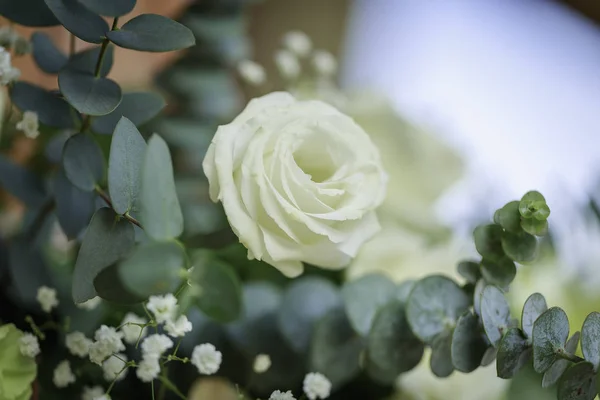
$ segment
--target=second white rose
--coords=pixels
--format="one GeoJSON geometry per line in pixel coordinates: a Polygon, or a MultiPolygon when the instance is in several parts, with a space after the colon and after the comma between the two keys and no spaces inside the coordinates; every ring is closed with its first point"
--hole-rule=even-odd
{"type": "Polygon", "coordinates": [[[222,202],[230,225],[239,239],[248,248],[248,257],[263,260],[290,277],[302,274],[304,261],[323,268],[336,269],[345,267],[356,254],[362,244],[374,235],[380,228],[374,211],[384,199],[387,177],[382,167],[379,153],[367,134],[350,118],[322,101],[297,101],[290,93],[276,92],[251,101],[240,115],[229,124],[218,128],[203,163],[204,171],[209,180],[211,200],[222,202]]]}

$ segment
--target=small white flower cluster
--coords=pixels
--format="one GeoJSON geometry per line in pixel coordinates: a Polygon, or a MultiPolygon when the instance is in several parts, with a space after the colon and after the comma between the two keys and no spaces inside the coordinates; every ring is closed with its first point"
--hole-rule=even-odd
{"type": "MultiPolygon", "coordinates": [[[[303,384],[303,390],[306,396],[309,400],[326,399],[330,396],[331,390],[331,383],[323,374],[311,372],[306,375],[303,384]]],[[[276,390],[270,395],[269,400],[296,400],[291,391],[283,392],[276,390]]]]}
{"type": "Polygon", "coordinates": [[[97,400],[102,399],[105,395],[105,393],[104,389],[100,386],[96,386],[92,387],[84,386],[82,391],[81,400],[97,400]]]}
{"type": "MultiPolygon", "coordinates": [[[[48,313],[52,311],[52,309],[58,306],[59,302],[57,298],[57,293],[55,289],[46,286],[42,286],[38,288],[36,298],[40,305],[43,311],[48,313]]],[[[1,71],[1,65],[0,68],[1,71]]]]}
{"type": "Polygon", "coordinates": [[[34,335],[30,333],[24,333],[22,337],[20,338],[19,343],[19,348],[22,355],[33,358],[37,356],[40,352],[40,348],[38,338],[34,335]]]}
{"type": "Polygon", "coordinates": [[[104,379],[109,382],[116,380],[117,381],[124,379],[127,373],[126,367],[126,363],[128,360],[126,355],[121,353],[117,353],[119,354],[114,354],[103,362],[102,367],[104,379]]]}
{"type": "Polygon", "coordinates": [[[215,346],[209,343],[207,343],[196,346],[193,350],[191,358],[191,363],[198,368],[199,373],[207,375],[212,375],[218,371],[222,362],[222,353],[215,348],[215,346]]]}
{"type": "Polygon", "coordinates": [[[238,63],[237,68],[239,74],[242,79],[247,83],[254,86],[259,86],[263,85],[266,81],[266,72],[263,66],[251,60],[246,59],[238,63]]]}
{"type": "Polygon", "coordinates": [[[20,76],[20,70],[12,66],[11,55],[4,47],[0,46],[0,84],[5,86],[12,82],[17,80],[20,76]]]}
{"type": "Polygon", "coordinates": [[[255,357],[255,359],[253,365],[253,369],[255,373],[260,374],[267,372],[271,366],[271,359],[269,355],[265,354],[260,354],[255,357]]]}
{"type": "Polygon", "coordinates": [[[39,125],[38,116],[36,112],[29,111],[25,111],[22,116],[22,120],[16,124],[16,128],[24,133],[26,137],[33,139],[37,138],[39,135],[39,125]]]}
{"type": "Polygon", "coordinates": [[[82,332],[75,331],[66,335],[65,339],[65,343],[67,348],[72,355],[82,358],[88,356],[91,347],[93,343],[91,339],[87,338],[82,332]]]}
{"type": "Polygon", "coordinates": [[[54,371],[53,376],[53,382],[57,388],[62,388],[66,387],[70,384],[75,382],[76,378],[71,369],[70,364],[68,360],[64,360],[58,364],[54,371]]]}
{"type": "Polygon", "coordinates": [[[142,359],[137,368],[136,374],[139,379],[145,382],[150,382],[156,378],[160,372],[160,358],[165,351],[173,347],[173,341],[168,336],[161,334],[152,334],[145,339],[141,344],[142,354],[142,359]]]}
{"type": "Polygon", "coordinates": [[[106,359],[113,354],[125,350],[125,347],[122,341],[123,337],[123,333],[118,331],[114,328],[103,325],[96,331],[94,336],[95,342],[90,345],[89,350],[89,357],[92,362],[101,366],[106,359]]]}

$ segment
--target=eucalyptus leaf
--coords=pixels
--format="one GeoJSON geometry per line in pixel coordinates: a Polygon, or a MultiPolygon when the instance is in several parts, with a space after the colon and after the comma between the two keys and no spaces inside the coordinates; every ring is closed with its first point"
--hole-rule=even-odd
{"type": "Polygon", "coordinates": [[[40,69],[45,72],[51,74],[57,74],[66,64],[68,60],[67,56],[60,51],[54,44],[51,38],[46,33],[40,32],[35,32],[31,37],[33,57],[40,69]]]}
{"type": "Polygon", "coordinates": [[[498,349],[492,346],[487,348],[482,358],[481,365],[483,367],[487,366],[496,361],[498,350],[498,349]]]}
{"type": "Polygon", "coordinates": [[[451,358],[453,366],[460,372],[469,373],[473,371],[480,366],[487,349],[487,345],[483,339],[478,317],[469,311],[461,316],[458,321],[451,339],[451,358]]]}
{"type": "Polygon", "coordinates": [[[476,284],[481,277],[481,271],[480,266],[478,263],[471,261],[463,261],[458,264],[457,270],[460,275],[466,279],[468,283],[476,284]]]}
{"type": "Polygon", "coordinates": [[[374,317],[379,308],[396,297],[396,287],[394,283],[385,276],[378,274],[370,274],[344,284],[341,293],[349,320],[356,331],[363,336],[368,335],[374,317]]]}
{"type": "Polygon", "coordinates": [[[10,241],[8,249],[8,269],[11,279],[11,287],[14,292],[17,299],[24,307],[39,310],[39,304],[36,298],[39,287],[44,285],[53,287],[52,278],[43,254],[41,250],[35,246],[26,238],[22,236],[16,236],[10,241]]]}
{"type": "Polygon", "coordinates": [[[438,377],[443,378],[450,376],[454,372],[455,368],[453,364],[452,355],[452,350],[453,330],[445,331],[437,335],[433,340],[431,344],[430,368],[434,375],[438,377]]]}
{"type": "Polygon", "coordinates": [[[510,310],[503,292],[495,286],[489,285],[483,289],[481,300],[481,317],[486,335],[493,346],[497,347],[502,337],[509,327],[510,321],[510,310]]]}
{"type": "Polygon", "coordinates": [[[126,289],[130,292],[142,298],[147,298],[152,295],[171,293],[175,292],[181,281],[181,270],[185,268],[187,263],[185,251],[184,247],[179,243],[173,241],[171,242],[152,242],[136,247],[134,251],[124,260],[119,264],[118,271],[121,281],[126,289]]]}
{"type": "Polygon", "coordinates": [[[108,32],[106,36],[114,43],[121,47],[136,50],[154,52],[163,52],[183,49],[195,45],[195,39],[193,34],[187,27],[164,16],[153,14],[141,14],[126,23],[118,30],[108,32]]]}
{"type": "MultiPolygon", "coordinates": [[[[547,388],[557,383],[562,375],[571,364],[571,361],[560,359],[553,363],[551,367],[544,373],[542,381],[542,387],[547,388]]],[[[580,332],[576,332],[567,342],[565,348],[568,353],[573,354],[576,352],[580,337],[580,332]]]]}
{"type": "Polygon", "coordinates": [[[166,104],[162,96],[151,92],[135,92],[123,94],[122,100],[115,110],[106,115],[94,118],[92,124],[92,130],[97,133],[106,134],[112,134],[117,124],[122,117],[125,117],[137,126],[142,125],[153,118],[164,108],[166,104]]]}
{"type": "Polygon", "coordinates": [[[84,235],[82,244],[78,254],[73,275],[72,292],[75,303],[83,303],[97,295],[94,285],[94,279],[104,269],[118,261],[123,257],[133,248],[135,239],[133,225],[123,219],[119,219],[112,209],[106,208],[100,208],[95,213],[84,235]]]}
{"type": "Polygon", "coordinates": [[[129,305],[142,302],[145,298],[137,296],[128,290],[121,280],[119,272],[119,268],[117,264],[112,264],[101,271],[94,279],[93,284],[98,296],[107,301],[119,304],[129,305]]]}
{"type": "Polygon", "coordinates": [[[141,174],[146,148],[146,143],[134,124],[123,116],[116,127],[112,138],[109,157],[108,180],[109,190],[113,207],[116,212],[120,214],[139,211],[137,205],[140,192],[141,180],[141,174]]]}
{"type": "Polygon", "coordinates": [[[90,135],[83,133],[78,133],[67,140],[64,146],[62,162],[66,176],[75,186],[82,190],[90,192],[104,180],[105,170],[105,162],[104,157],[100,148],[90,135]]]}
{"type": "Polygon", "coordinates": [[[92,11],[98,14],[111,17],[118,17],[126,14],[133,10],[136,4],[136,0],[78,0],[85,6],[92,11]]]}
{"type": "Polygon", "coordinates": [[[542,236],[546,234],[548,229],[548,224],[547,220],[541,221],[534,218],[528,218],[530,219],[523,218],[521,224],[523,230],[531,235],[542,236]]]}
{"type": "Polygon", "coordinates": [[[516,276],[516,267],[513,261],[507,257],[501,257],[503,258],[488,259],[484,258],[481,263],[481,269],[483,277],[487,282],[504,288],[509,286],[516,276]]]}
{"type": "Polygon", "coordinates": [[[424,352],[424,345],[413,333],[406,318],[405,307],[401,302],[394,300],[379,309],[373,321],[371,329],[367,338],[367,353],[370,361],[374,363],[379,369],[383,370],[392,375],[398,375],[401,373],[409,371],[419,364],[424,352]]]}
{"type": "Polygon", "coordinates": [[[517,234],[522,232],[521,225],[521,216],[519,212],[519,201],[511,201],[504,206],[500,209],[498,209],[494,215],[494,222],[498,224],[507,231],[513,233],[517,234]]]}
{"type": "MultiPolygon", "coordinates": [[[[72,71],[78,71],[90,75],[94,75],[100,55],[102,51],[102,46],[97,46],[78,52],[71,56],[66,67],[67,68],[72,71]]],[[[110,72],[112,68],[114,60],[114,45],[108,45],[105,50],[101,66],[99,72],[99,76],[106,77],[110,72]]]]}
{"type": "Polygon", "coordinates": [[[473,308],[476,315],[481,316],[481,300],[483,292],[483,291],[487,285],[487,284],[484,279],[481,279],[476,283],[473,295],[473,308]]]}
{"type": "Polygon", "coordinates": [[[349,321],[342,307],[329,310],[319,321],[316,325],[312,337],[309,356],[309,365],[311,370],[320,372],[326,376],[332,384],[334,390],[355,378],[360,372],[359,357],[365,346],[361,337],[356,334],[349,321]]]}
{"type": "Polygon", "coordinates": [[[504,253],[501,240],[503,231],[499,225],[491,224],[487,225],[480,225],[473,231],[474,239],[477,252],[485,258],[492,260],[504,257],[504,253]]]}
{"type": "Polygon", "coordinates": [[[32,172],[0,155],[0,187],[19,199],[28,207],[35,208],[40,207],[44,202],[47,196],[43,181],[39,176],[32,172]]]}
{"type": "Polygon", "coordinates": [[[122,97],[121,88],[117,83],[110,79],[102,77],[96,77],[92,74],[70,69],[64,69],[59,74],[58,81],[60,90],[70,104],[81,113],[94,116],[110,114],[119,104],[122,97]]]}
{"type": "Polygon", "coordinates": [[[534,293],[527,299],[524,305],[522,313],[522,319],[521,321],[522,329],[526,335],[531,340],[534,322],[540,315],[548,309],[546,301],[543,295],[539,293],[534,293]]]}
{"type": "Polygon", "coordinates": [[[521,369],[531,358],[531,347],[522,331],[517,328],[511,328],[506,333],[501,340],[498,347],[497,364],[497,376],[504,379],[509,379],[515,376],[521,369]]]}
{"type": "Polygon", "coordinates": [[[278,327],[292,349],[299,353],[307,352],[309,346],[312,332],[317,321],[332,309],[339,307],[342,303],[338,289],[328,280],[316,277],[305,277],[294,281],[287,289],[283,297],[281,306],[278,313],[278,327]]]}
{"type": "Polygon", "coordinates": [[[397,285],[396,294],[396,299],[403,303],[406,303],[410,294],[410,293],[416,282],[413,280],[407,280],[397,285]]]}
{"type": "Polygon", "coordinates": [[[155,240],[168,240],[178,237],[183,231],[183,217],[176,191],[173,174],[173,167],[168,147],[162,138],[154,133],[148,142],[143,164],[140,197],[140,217],[146,233],[155,240]]]}
{"type": "Polygon", "coordinates": [[[534,323],[532,334],[533,342],[533,362],[534,368],[538,373],[542,373],[549,369],[558,358],[557,353],[561,351],[565,351],[565,344],[568,338],[569,332],[569,325],[568,318],[565,312],[558,307],[552,307],[540,315],[534,323]]]}
{"type": "MultiPolygon", "coordinates": [[[[46,5],[48,6],[54,15],[66,29],[79,38],[87,42],[100,44],[109,28],[108,24],[98,15],[88,9],[77,0],[45,0],[46,5]]],[[[30,12],[36,12],[31,9],[30,12]]]]}
{"type": "Polygon", "coordinates": [[[67,102],[56,94],[48,91],[38,86],[23,81],[19,81],[14,84],[10,93],[13,103],[22,111],[32,111],[37,113],[39,121],[43,124],[53,127],[67,129],[75,127],[76,117],[76,113],[67,102]]]}
{"type": "Polygon", "coordinates": [[[412,290],[407,303],[406,312],[408,321],[414,334],[425,342],[430,342],[437,335],[456,323],[457,318],[461,315],[470,307],[471,303],[470,299],[458,285],[452,280],[444,276],[438,275],[433,275],[422,279],[416,283],[412,290]]]}
{"type": "Polygon", "coordinates": [[[73,185],[68,179],[63,169],[60,169],[53,178],[53,192],[56,204],[56,214],[61,227],[68,239],[73,240],[87,227],[95,210],[95,194],[91,192],[87,192],[80,189],[73,185]]]}
{"type": "Polygon", "coordinates": [[[596,312],[591,312],[586,318],[583,324],[581,332],[581,347],[584,358],[594,366],[594,370],[597,371],[600,364],[600,313],[596,312]]]}
{"type": "Polygon", "coordinates": [[[7,19],[21,25],[32,27],[45,27],[58,25],[59,22],[43,0],[22,0],[18,1],[12,0],[0,0],[0,14],[7,19]]]}
{"type": "Polygon", "coordinates": [[[537,191],[529,191],[522,197],[519,206],[519,211],[521,215],[525,218],[533,218],[533,211],[531,206],[536,203],[541,204],[545,204],[545,199],[543,195],[537,191]]]}
{"type": "Polygon", "coordinates": [[[568,368],[558,382],[557,397],[560,400],[592,400],[597,396],[596,379],[596,374],[593,365],[588,362],[580,362],[568,368]]]}
{"type": "Polygon", "coordinates": [[[511,259],[518,262],[524,262],[533,260],[535,257],[537,245],[537,240],[534,236],[524,232],[517,234],[508,232],[504,232],[502,236],[502,247],[506,255],[511,259]]]}

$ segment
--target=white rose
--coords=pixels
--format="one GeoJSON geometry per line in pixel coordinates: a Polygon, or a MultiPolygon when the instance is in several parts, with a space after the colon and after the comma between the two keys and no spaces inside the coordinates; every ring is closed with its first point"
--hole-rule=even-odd
{"type": "Polygon", "coordinates": [[[290,277],[302,274],[304,261],[330,270],[345,267],[356,254],[360,246],[380,229],[374,210],[384,200],[387,177],[383,169],[378,151],[368,136],[353,120],[326,103],[318,101],[297,101],[290,93],[276,92],[251,101],[245,109],[232,123],[218,128],[202,165],[209,181],[211,200],[222,202],[232,229],[248,250],[248,257],[266,261],[290,277]]]}

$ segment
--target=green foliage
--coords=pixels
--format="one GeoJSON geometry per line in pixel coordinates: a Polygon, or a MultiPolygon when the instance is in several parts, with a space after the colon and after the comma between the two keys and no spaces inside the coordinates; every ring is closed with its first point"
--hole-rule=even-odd
{"type": "Polygon", "coordinates": [[[68,103],[57,94],[46,90],[38,86],[23,81],[19,81],[14,84],[10,93],[12,102],[20,109],[24,111],[33,111],[37,113],[39,121],[44,124],[53,127],[67,129],[73,128],[75,125],[74,113],[68,103]]]}
{"type": "Polygon", "coordinates": [[[73,54],[66,65],[69,70],[76,71],[89,75],[91,74],[95,74],[96,69],[100,55],[102,54],[102,62],[99,71],[98,76],[105,77],[108,75],[112,68],[114,59],[114,46],[110,45],[106,45],[103,51],[103,46],[95,46],[89,49],[73,54]]]}
{"type": "Polygon", "coordinates": [[[534,324],[532,333],[533,341],[533,364],[536,372],[542,373],[549,369],[558,358],[558,353],[565,353],[565,345],[569,335],[569,323],[566,313],[558,307],[552,307],[540,315],[534,324]]]}
{"type": "Polygon", "coordinates": [[[501,257],[503,258],[489,259],[484,258],[481,263],[481,272],[485,280],[489,283],[497,285],[501,287],[507,287],[514,279],[516,275],[516,267],[513,261],[507,257],[501,257]]]}
{"type": "Polygon", "coordinates": [[[568,368],[559,381],[557,393],[560,400],[592,400],[597,396],[596,381],[596,374],[594,370],[594,366],[590,363],[584,361],[579,363],[575,364],[568,368]]]}
{"type": "Polygon", "coordinates": [[[510,324],[510,309],[502,291],[495,286],[489,285],[484,288],[481,297],[481,316],[484,329],[487,336],[493,346],[497,347],[504,334],[508,329],[510,324]]]}
{"type": "Polygon", "coordinates": [[[499,225],[507,231],[513,233],[517,234],[521,232],[521,216],[519,212],[519,206],[520,202],[516,201],[511,201],[501,208],[496,211],[494,215],[494,222],[499,225]]]}
{"type": "Polygon", "coordinates": [[[452,354],[451,349],[453,337],[453,333],[452,330],[447,330],[440,333],[434,337],[431,346],[430,368],[434,375],[442,378],[451,375],[455,370],[452,360],[452,354]]]}
{"type": "Polygon", "coordinates": [[[77,0],[44,0],[47,6],[62,25],[75,36],[87,42],[100,44],[104,36],[109,29],[108,24],[98,15],[91,11],[77,0]]]}
{"type": "Polygon", "coordinates": [[[136,0],[78,0],[89,9],[98,14],[111,17],[118,17],[126,14],[133,10],[136,4],[136,0]]]}
{"type": "Polygon", "coordinates": [[[488,347],[483,338],[480,325],[477,316],[469,311],[461,316],[458,321],[452,337],[451,353],[452,363],[456,370],[466,373],[472,372],[481,365],[483,357],[488,347]]]}
{"type": "Polygon", "coordinates": [[[497,366],[497,374],[499,378],[508,379],[513,378],[531,358],[531,347],[523,331],[517,328],[510,328],[502,338],[498,345],[497,366]]]}
{"type": "Polygon", "coordinates": [[[58,220],[63,231],[70,240],[75,239],[89,224],[91,217],[95,210],[95,197],[94,192],[84,191],[73,185],[67,177],[63,169],[59,169],[53,179],[52,184],[52,189],[56,204],[56,212],[58,220]]]}
{"type": "Polygon", "coordinates": [[[108,114],[94,118],[91,125],[93,132],[104,134],[112,134],[121,118],[124,117],[130,120],[134,125],[139,126],[144,124],[153,118],[164,108],[166,104],[163,98],[158,94],[147,92],[134,92],[123,94],[122,100],[114,111],[108,114]]]}
{"type": "Polygon", "coordinates": [[[539,293],[534,293],[527,299],[523,307],[522,316],[521,322],[523,331],[531,342],[533,327],[534,323],[537,318],[548,309],[546,301],[543,295],[539,293]]]}
{"type": "Polygon", "coordinates": [[[107,37],[114,43],[121,47],[140,51],[159,52],[163,52],[183,49],[195,45],[195,39],[191,31],[183,25],[163,16],[152,14],[142,14],[132,19],[122,26],[119,30],[108,32],[107,37]]]}
{"type": "Polygon", "coordinates": [[[67,56],[62,53],[54,44],[51,38],[46,33],[40,32],[35,32],[31,38],[33,49],[33,56],[39,68],[43,71],[50,74],[57,74],[66,64],[68,60],[67,56]]]}
{"type": "Polygon", "coordinates": [[[47,197],[43,182],[38,175],[20,166],[15,164],[4,157],[0,155],[0,182],[1,186],[13,195],[18,198],[26,205],[33,208],[41,206],[47,197]]]}
{"type": "Polygon", "coordinates": [[[83,133],[78,133],[68,139],[64,146],[62,163],[65,173],[70,182],[83,191],[91,192],[103,182],[105,175],[106,163],[101,149],[90,135],[83,133]]]}
{"type": "Polygon", "coordinates": [[[119,104],[122,97],[121,88],[117,83],[110,79],[79,71],[70,69],[65,69],[60,72],[58,78],[59,87],[61,92],[69,103],[77,110],[82,113],[90,115],[106,115],[113,111],[119,104]]]}
{"type": "Polygon", "coordinates": [[[479,264],[475,262],[471,261],[463,261],[458,264],[457,269],[458,273],[466,279],[468,283],[476,284],[480,280],[481,276],[481,269],[479,264]]]}
{"type": "Polygon", "coordinates": [[[23,332],[19,330],[12,324],[0,325],[0,375],[2,378],[0,381],[0,395],[2,399],[11,400],[27,400],[31,398],[33,391],[33,383],[37,374],[37,365],[34,358],[29,357],[22,355],[19,349],[19,340],[23,336],[23,332]]]}
{"type": "MultiPolygon", "coordinates": [[[[544,373],[542,381],[542,387],[546,388],[555,385],[566,370],[570,365],[570,361],[563,359],[557,361],[544,373]]],[[[580,337],[580,333],[576,332],[567,342],[565,347],[566,351],[570,354],[574,354],[578,346],[580,337]]]]}
{"type": "Polygon", "coordinates": [[[51,11],[46,5],[44,0],[25,0],[16,2],[13,0],[0,0],[0,15],[1,15],[9,20],[25,26],[36,27],[44,27],[58,25],[59,22],[51,11]]]}
{"type": "Polygon", "coordinates": [[[581,332],[581,348],[584,358],[593,365],[595,371],[598,371],[600,364],[600,313],[594,312],[588,315],[583,324],[581,332]]]}

